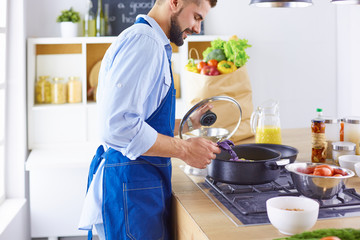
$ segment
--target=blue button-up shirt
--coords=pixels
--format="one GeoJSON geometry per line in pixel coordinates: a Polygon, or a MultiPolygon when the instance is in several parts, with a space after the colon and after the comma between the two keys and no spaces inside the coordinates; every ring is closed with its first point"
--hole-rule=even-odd
{"type": "Polygon", "coordinates": [[[140,15],[137,17],[143,17],[151,26],[144,24],[136,24],[123,31],[112,45],[108,49],[102,61],[99,75],[99,79],[97,93],[97,103],[99,112],[100,132],[101,139],[106,145],[119,151],[130,159],[135,159],[149,149],[155,143],[157,136],[157,132],[144,121],[156,110],[167,93],[171,84],[171,79],[169,61],[172,51],[169,40],[156,21],[147,15],[140,15]]]}
{"type": "MultiPolygon", "coordinates": [[[[116,40],[109,48],[104,57],[100,68],[97,95],[97,102],[100,119],[100,130],[102,140],[108,147],[112,147],[131,159],[135,159],[146,151],[156,142],[157,132],[144,121],[157,109],[170,88],[171,83],[170,64],[172,49],[169,40],[155,20],[145,15],[138,15],[144,18],[151,26],[144,24],[136,24],[122,32],[116,40]]],[[[102,224],[102,177],[104,165],[104,160],[102,160],[89,187],[84,203],[78,229],[91,230],[93,225],[102,224]]]]}

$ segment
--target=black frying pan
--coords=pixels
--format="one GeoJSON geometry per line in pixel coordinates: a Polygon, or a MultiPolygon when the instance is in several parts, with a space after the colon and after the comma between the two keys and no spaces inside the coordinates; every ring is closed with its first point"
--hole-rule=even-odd
{"type": "Polygon", "coordinates": [[[216,156],[208,166],[208,176],[218,182],[246,185],[251,185],[267,183],[277,179],[283,166],[289,163],[288,159],[281,160],[281,153],[271,149],[259,146],[255,146],[250,144],[251,145],[241,145],[233,146],[232,148],[240,159],[243,158],[246,160],[230,161],[231,155],[226,151],[222,150],[222,152],[216,156]]]}
{"type": "Polygon", "coordinates": [[[281,154],[281,158],[284,159],[289,159],[291,164],[292,163],[296,160],[298,154],[298,150],[295,148],[287,145],[275,144],[244,144],[241,146],[259,146],[271,149],[272,150],[279,151],[281,154]]]}

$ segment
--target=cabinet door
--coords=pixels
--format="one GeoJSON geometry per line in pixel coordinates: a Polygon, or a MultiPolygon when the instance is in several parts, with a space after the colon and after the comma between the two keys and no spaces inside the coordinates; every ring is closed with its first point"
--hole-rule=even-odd
{"type": "Polygon", "coordinates": [[[62,105],[64,106],[37,107],[32,109],[29,113],[29,145],[30,149],[44,145],[55,144],[63,144],[82,143],[86,141],[86,109],[81,106],[83,105],[73,106],[68,106],[62,105]]]}

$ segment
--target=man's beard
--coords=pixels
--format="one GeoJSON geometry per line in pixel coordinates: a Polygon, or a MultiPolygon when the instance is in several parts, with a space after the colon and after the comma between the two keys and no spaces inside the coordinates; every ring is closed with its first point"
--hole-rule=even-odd
{"type": "Polygon", "coordinates": [[[177,46],[182,46],[184,42],[183,36],[183,32],[187,31],[188,32],[192,34],[194,32],[189,29],[188,28],[183,31],[182,32],[180,26],[178,23],[178,14],[171,16],[170,36],[170,42],[172,42],[177,46]]]}

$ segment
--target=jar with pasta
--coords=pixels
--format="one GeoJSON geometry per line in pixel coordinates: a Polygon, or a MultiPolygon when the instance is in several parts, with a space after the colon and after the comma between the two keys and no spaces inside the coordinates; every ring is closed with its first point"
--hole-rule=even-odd
{"type": "Polygon", "coordinates": [[[82,93],[81,86],[82,85],[80,79],[79,81],[79,77],[69,77],[69,80],[67,84],[68,94],[68,102],[71,103],[77,103],[81,102],[82,93]]]}
{"type": "Polygon", "coordinates": [[[49,80],[49,76],[39,76],[38,80],[36,81],[35,88],[35,103],[40,104],[51,103],[51,83],[49,80]]]}
{"type": "Polygon", "coordinates": [[[53,78],[52,91],[52,103],[55,104],[61,104],[66,103],[67,94],[66,83],[65,83],[63,78],[55,77],[57,78],[53,78]]]}

